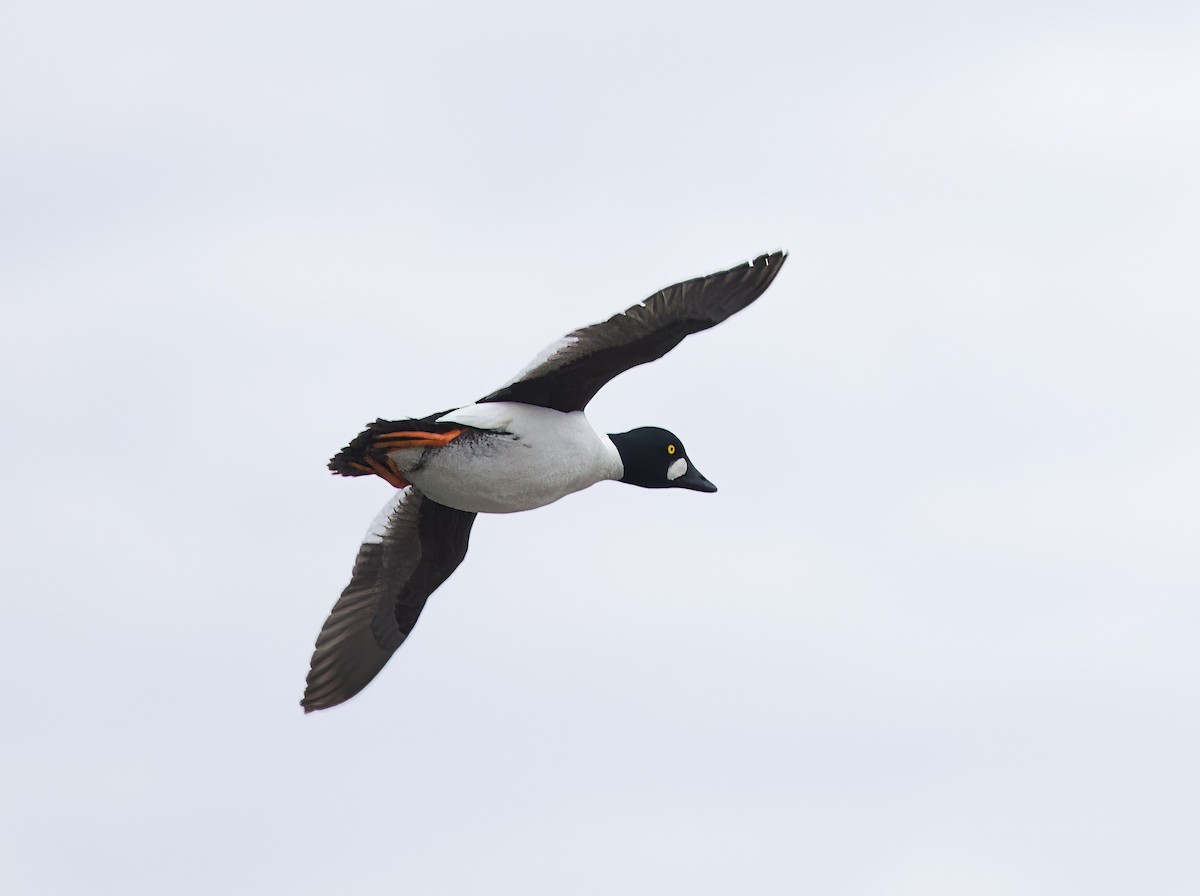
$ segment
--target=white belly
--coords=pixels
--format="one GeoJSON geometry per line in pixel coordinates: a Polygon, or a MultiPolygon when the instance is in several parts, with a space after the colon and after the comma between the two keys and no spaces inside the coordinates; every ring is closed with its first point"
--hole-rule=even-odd
{"type": "Polygon", "coordinates": [[[492,403],[469,406],[439,419],[475,427],[442,448],[402,450],[392,454],[403,475],[432,500],[460,510],[493,513],[517,512],[543,506],[602,480],[624,475],[618,452],[607,437],[596,433],[581,412],[566,413],[518,403],[492,403]]]}

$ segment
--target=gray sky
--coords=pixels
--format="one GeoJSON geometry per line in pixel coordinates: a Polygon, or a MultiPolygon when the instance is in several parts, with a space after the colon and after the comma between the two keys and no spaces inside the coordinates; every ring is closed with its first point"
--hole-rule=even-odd
{"type": "Polygon", "coordinates": [[[1197,244],[1200,226],[1200,25],[1194,4],[340,4],[30,3],[0,11],[0,392],[4,423],[0,655],[9,686],[0,749],[0,891],[16,894],[505,893],[1176,894],[1197,893],[1200,471],[1197,244]],[[589,415],[606,432],[655,423],[676,430],[719,494],[649,492],[606,483],[535,513],[480,518],[468,557],[380,678],[347,706],[305,718],[298,705],[314,637],[389,486],[329,477],[323,463],[373,417],[421,414],[467,402],[503,383],[545,343],[674,283],[776,248],[793,256],[760,304],[601,392],[589,415]]]}

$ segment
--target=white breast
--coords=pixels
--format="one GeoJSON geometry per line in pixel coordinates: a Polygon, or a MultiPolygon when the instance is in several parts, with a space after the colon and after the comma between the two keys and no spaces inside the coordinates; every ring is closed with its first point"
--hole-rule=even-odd
{"type": "Polygon", "coordinates": [[[406,450],[392,454],[400,470],[418,489],[437,502],[466,511],[498,513],[516,512],[543,506],[604,479],[618,479],[624,474],[618,451],[607,436],[595,432],[582,412],[567,413],[514,402],[494,402],[467,406],[440,417],[438,422],[455,422],[473,429],[443,448],[406,450]]]}

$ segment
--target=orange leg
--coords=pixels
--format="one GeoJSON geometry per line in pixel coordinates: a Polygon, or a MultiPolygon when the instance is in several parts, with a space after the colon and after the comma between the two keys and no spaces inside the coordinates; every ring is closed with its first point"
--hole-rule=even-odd
{"type": "Polygon", "coordinates": [[[459,428],[443,433],[415,432],[417,431],[384,433],[376,437],[371,447],[384,451],[422,447],[440,447],[444,446],[462,434],[466,430],[459,428]]]}
{"type": "Polygon", "coordinates": [[[410,485],[400,472],[391,458],[387,458],[382,462],[373,457],[368,456],[364,458],[367,464],[373,472],[398,489],[403,489],[410,485]]]}

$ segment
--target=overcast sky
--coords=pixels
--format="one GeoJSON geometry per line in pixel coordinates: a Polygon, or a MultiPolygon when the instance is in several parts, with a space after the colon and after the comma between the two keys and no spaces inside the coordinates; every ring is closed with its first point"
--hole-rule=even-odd
{"type": "Polygon", "coordinates": [[[1200,466],[1200,271],[1200,22],[1195,4],[917,3],[240,3],[9,3],[0,13],[0,360],[5,708],[0,750],[0,890],[7,894],[914,894],[1196,894],[1200,824],[1200,466]],[[369,419],[423,414],[469,402],[504,382],[548,342],[664,287],[779,247],[792,254],[775,285],[753,308],[606,388],[588,411],[604,432],[655,423],[676,431],[719,494],[647,491],[606,483],[533,513],[478,519],[468,557],[377,681],[346,706],[305,718],[298,705],[315,634],[348,576],[360,537],[392,489],[379,479],[335,480],[323,465],[369,419]]]}

